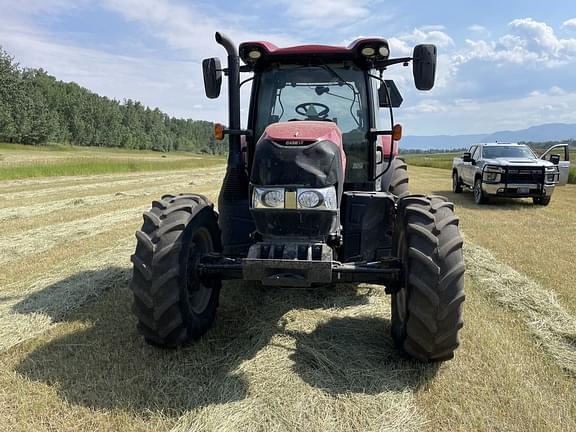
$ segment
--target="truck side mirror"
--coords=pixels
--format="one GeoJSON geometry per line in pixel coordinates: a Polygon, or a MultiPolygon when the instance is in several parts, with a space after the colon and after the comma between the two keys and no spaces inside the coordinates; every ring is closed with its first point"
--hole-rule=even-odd
{"type": "Polygon", "coordinates": [[[398,89],[393,80],[385,80],[380,86],[378,90],[379,100],[379,107],[382,108],[389,108],[387,107],[397,108],[401,106],[403,99],[398,89]],[[390,100],[388,100],[388,93],[390,97],[390,100]]]}
{"type": "Polygon", "coordinates": [[[559,165],[561,157],[557,154],[552,154],[550,157],[549,161],[555,165],[559,165]]]}
{"type": "Polygon", "coordinates": [[[435,45],[425,44],[415,46],[413,53],[413,74],[416,88],[419,90],[429,90],[433,88],[435,80],[437,50],[435,45]]]}
{"type": "Polygon", "coordinates": [[[221,63],[219,58],[209,58],[203,60],[202,64],[203,70],[205,92],[207,97],[212,99],[218,98],[221,89],[222,81],[222,74],[221,63]]]}
{"type": "Polygon", "coordinates": [[[472,161],[471,154],[470,152],[465,152],[463,155],[463,159],[462,157],[463,162],[470,162],[472,161]]]}

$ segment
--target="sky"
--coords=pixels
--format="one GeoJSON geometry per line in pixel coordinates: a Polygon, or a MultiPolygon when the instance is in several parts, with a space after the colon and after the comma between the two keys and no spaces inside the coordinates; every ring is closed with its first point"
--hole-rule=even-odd
{"type": "MultiPolygon", "coordinates": [[[[549,122],[576,123],[576,4],[574,0],[523,1],[511,0],[468,2],[453,0],[422,1],[410,0],[319,0],[304,2],[300,0],[222,1],[186,0],[0,0],[0,45],[23,67],[41,67],[59,79],[76,82],[99,94],[120,100],[133,99],[177,117],[226,122],[225,92],[218,100],[208,100],[204,94],[201,69],[202,58],[218,56],[225,59],[225,52],[214,40],[214,31],[222,31],[238,43],[249,40],[267,40],[281,46],[314,43],[332,45],[347,44],[358,37],[377,36],[388,39],[392,56],[410,56],[414,44],[435,43],[439,53],[436,87],[427,93],[415,90],[410,67],[390,67],[388,77],[395,80],[404,97],[404,104],[395,114],[407,135],[470,134],[522,128],[549,122]]],[[[247,111],[247,91],[243,94],[243,114],[247,111]]]]}

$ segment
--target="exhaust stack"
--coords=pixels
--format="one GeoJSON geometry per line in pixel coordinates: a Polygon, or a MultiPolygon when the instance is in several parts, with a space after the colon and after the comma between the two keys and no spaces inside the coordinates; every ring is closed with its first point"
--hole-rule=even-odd
{"type": "MultiPolygon", "coordinates": [[[[254,230],[254,223],[249,210],[249,195],[248,178],[245,165],[242,159],[241,138],[238,133],[228,134],[229,148],[227,163],[227,168],[218,202],[219,222],[222,234],[222,244],[224,254],[234,256],[246,255],[251,242],[249,236],[254,230]]],[[[220,32],[215,32],[215,41],[227,50],[228,99],[229,129],[233,131],[241,130],[240,107],[240,60],[237,49],[232,40],[220,32]]]]}

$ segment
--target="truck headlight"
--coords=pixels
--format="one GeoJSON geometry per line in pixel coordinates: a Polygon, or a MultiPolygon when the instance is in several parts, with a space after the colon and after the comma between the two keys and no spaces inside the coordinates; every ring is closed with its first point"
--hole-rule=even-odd
{"type": "Polygon", "coordinates": [[[331,187],[314,189],[297,189],[297,208],[304,209],[323,209],[336,210],[338,205],[337,200],[336,190],[334,186],[331,187]]]}
{"type": "Polygon", "coordinates": [[[284,188],[261,188],[255,187],[253,193],[253,197],[252,204],[253,208],[284,208],[284,202],[285,192],[284,188]]]}
{"type": "Polygon", "coordinates": [[[549,183],[556,183],[559,176],[559,168],[556,166],[549,166],[545,168],[546,174],[546,182],[549,183]]]}
{"type": "Polygon", "coordinates": [[[505,171],[501,168],[496,166],[487,166],[484,170],[483,176],[483,180],[487,182],[499,182],[501,178],[501,174],[505,171]]]}

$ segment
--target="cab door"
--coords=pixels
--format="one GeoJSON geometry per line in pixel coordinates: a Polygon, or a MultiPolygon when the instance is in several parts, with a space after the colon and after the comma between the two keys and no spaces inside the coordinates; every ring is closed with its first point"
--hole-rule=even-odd
{"type": "Polygon", "coordinates": [[[553,146],[548,149],[542,154],[540,158],[546,160],[554,162],[558,160],[559,173],[560,173],[558,186],[562,186],[567,184],[569,176],[570,168],[570,159],[569,144],[559,144],[553,146]]]}
{"type": "Polygon", "coordinates": [[[476,166],[476,160],[478,156],[479,152],[478,150],[479,146],[475,145],[468,150],[471,154],[471,162],[463,162],[462,167],[461,173],[461,177],[465,184],[473,188],[476,166]]]}

